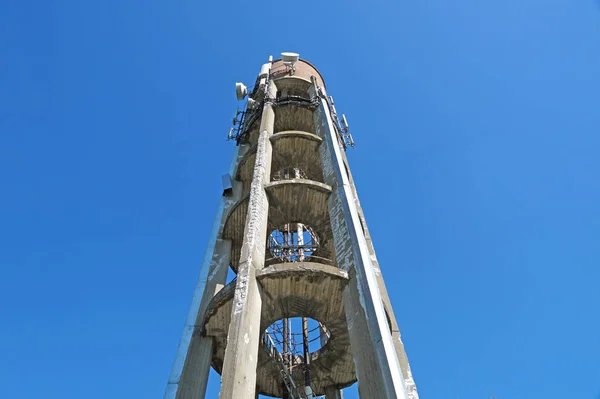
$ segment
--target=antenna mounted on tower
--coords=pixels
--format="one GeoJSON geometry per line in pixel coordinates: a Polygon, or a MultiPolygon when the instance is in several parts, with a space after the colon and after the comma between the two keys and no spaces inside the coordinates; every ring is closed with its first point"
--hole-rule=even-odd
{"type": "Polygon", "coordinates": [[[238,100],[241,100],[245,98],[248,93],[248,89],[247,88],[244,84],[240,82],[236,82],[236,96],[238,100]]]}

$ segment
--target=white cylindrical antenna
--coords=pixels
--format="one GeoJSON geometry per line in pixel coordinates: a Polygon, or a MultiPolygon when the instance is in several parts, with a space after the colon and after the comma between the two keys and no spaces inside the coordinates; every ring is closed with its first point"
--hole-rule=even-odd
{"type": "Polygon", "coordinates": [[[328,97],[332,112],[334,115],[337,114],[335,107],[333,98],[332,96],[328,96],[328,97]]]}
{"type": "Polygon", "coordinates": [[[271,55],[270,54],[268,59],[269,63],[271,63],[273,60],[273,56],[271,55]]]}
{"type": "Polygon", "coordinates": [[[345,118],[345,114],[342,114],[342,123],[346,131],[350,129],[349,128],[346,117],[345,118]]]}
{"type": "Polygon", "coordinates": [[[260,72],[259,77],[260,78],[268,76],[271,66],[271,64],[270,63],[266,63],[262,65],[261,68],[260,72]]]}

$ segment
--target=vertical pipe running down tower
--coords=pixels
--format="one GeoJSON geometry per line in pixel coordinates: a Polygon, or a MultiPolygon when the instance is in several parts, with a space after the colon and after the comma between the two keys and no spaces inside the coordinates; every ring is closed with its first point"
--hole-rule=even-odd
{"type": "Polygon", "coordinates": [[[320,73],[308,61],[300,60],[292,63],[270,59],[261,69],[247,106],[233,131],[237,146],[229,173],[233,188],[224,191],[194,297],[164,399],[203,399],[211,365],[221,375],[220,399],[254,399],[259,394],[277,397],[308,398],[312,395],[326,395],[327,399],[342,397],[341,389],[358,381],[360,398],[379,399],[418,399],[416,388],[344,151],[346,145],[352,142],[345,123],[341,123],[320,73]],[[226,285],[228,265],[238,276],[226,285]],[[320,348],[311,350],[312,342],[321,344],[320,348]]]}

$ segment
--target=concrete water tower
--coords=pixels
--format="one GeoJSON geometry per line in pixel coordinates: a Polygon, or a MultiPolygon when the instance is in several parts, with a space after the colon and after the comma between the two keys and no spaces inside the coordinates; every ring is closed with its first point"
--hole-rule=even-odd
{"type": "Polygon", "coordinates": [[[342,398],[342,389],[358,381],[359,397],[370,399],[418,399],[417,393],[398,328],[345,154],[345,148],[354,145],[345,116],[337,114],[332,97],[327,95],[324,80],[315,67],[294,53],[281,53],[283,58],[263,64],[253,87],[236,84],[237,100],[247,99],[245,110],[236,113],[229,136],[236,144],[229,172],[223,177],[224,189],[191,307],[165,394],[164,399],[200,399],[205,397],[210,366],[221,374],[220,399],[255,399],[259,394],[283,398],[342,398]],[[228,268],[236,273],[236,278],[227,284],[228,268]]]}

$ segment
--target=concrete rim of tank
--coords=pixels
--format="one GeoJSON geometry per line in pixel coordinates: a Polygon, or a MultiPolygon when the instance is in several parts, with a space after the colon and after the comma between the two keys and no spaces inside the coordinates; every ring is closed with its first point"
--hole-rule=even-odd
{"type": "Polygon", "coordinates": [[[272,79],[276,86],[278,90],[291,87],[297,86],[302,89],[306,90],[307,98],[308,96],[309,90],[313,83],[308,79],[303,77],[292,75],[284,75],[279,77],[274,77],[272,79]]]}

